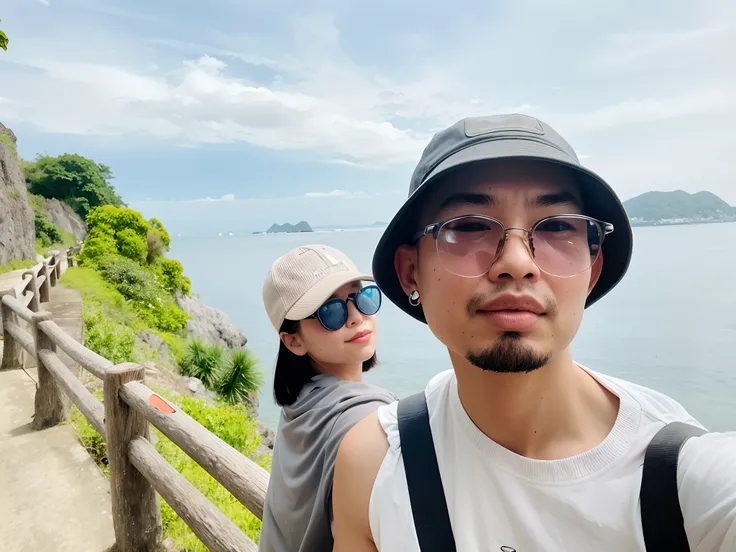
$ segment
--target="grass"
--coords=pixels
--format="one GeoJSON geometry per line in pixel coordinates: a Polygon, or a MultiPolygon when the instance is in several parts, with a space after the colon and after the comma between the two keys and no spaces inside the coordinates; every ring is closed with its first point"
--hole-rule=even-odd
{"type": "Polygon", "coordinates": [[[139,316],[137,312],[115,287],[103,279],[99,272],[89,267],[75,267],[67,269],[60,280],[63,284],[78,291],[83,299],[84,345],[114,363],[129,362],[137,362],[145,359],[137,358],[135,351],[135,339],[137,331],[148,331],[158,334],[170,345],[172,354],[176,358],[184,348],[182,337],[175,334],[158,331],[149,327],[139,316]]]}
{"type": "MultiPolygon", "coordinates": [[[[179,407],[190,416],[246,456],[252,455],[260,443],[255,421],[250,417],[245,405],[230,405],[223,402],[209,404],[199,400],[174,394],[162,389],[153,389],[158,393],[179,407]]],[[[254,542],[258,542],[262,523],[210,475],[156,428],[151,428],[158,438],[156,449],[169,463],[201,492],[254,542]]],[[[207,552],[206,548],[181,518],[160,498],[164,539],[171,538],[180,550],[188,552],[207,552]]],[[[79,436],[82,443],[101,468],[104,474],[109,477],[105,444],[103,439],[78,410],[73,409],[71,421],[79,436]]],[[[270,454],[258,460],[265,469],[270,469],[270,454]]],[[[102,395],[99,391],[95,396],[102,401],[102,395]]]]}
{"type": "Polygon", "coordinates": [[[16,146],[8,135],[0,131],[0,142],[6,145],[15,158],[17,159],[18,157],[16,146]]]}
{"type": "Polygon", "coordinates": [[[72,246],[79,244],[77,238],[69,232],[59,229],[60,234],[62,235],[62,239],[60,242],[46,245],[42,239],[36,239],[35,244],[35,249],[37,253],[46,258],[49,250],[65,250],[72,246]]]}
{"type": "Polygon", "coordinates": [[[27,260],[14,260],[9,263],[4,265],[0,265],[0,274],[3,274],[17,270],[30,268],[36,264],[36,262],[32,260],[27,260]]]}

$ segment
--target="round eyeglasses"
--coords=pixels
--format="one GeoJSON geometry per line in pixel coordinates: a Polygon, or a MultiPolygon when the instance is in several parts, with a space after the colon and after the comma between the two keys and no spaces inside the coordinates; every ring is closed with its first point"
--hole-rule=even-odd
{"type": "Polygon", "coordinates": [[[540,270],[552,276],[566,278],[575,276],[589,269],[599,256],[604,238],[614,230],[612,224],[583,215],[567,214],[547,217],[535,223],[531,229],[519,228],[507,228],[497,219],[481,215],[463,215],[429,225],[414,235],[414,243],[426,235],[432,235],[435,240],[439,260],[444,269],[453,274],[463,277],[478,277],[486,274],[502,253],[510,231],[519,230],[526,235],[526,242],[533,260],[540,270]]]}

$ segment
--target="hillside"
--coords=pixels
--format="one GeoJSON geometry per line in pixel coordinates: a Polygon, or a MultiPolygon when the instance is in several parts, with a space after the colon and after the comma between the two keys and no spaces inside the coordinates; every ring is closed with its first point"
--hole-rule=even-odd
{"type": "Polygon", "coordinates": [[[736,221],[736,209],[715,194],[707,191],[703,191],[691,194],[682,190],[668,192],[654,191],[642,194],[626,201],[624,205],[631,220],[634,225],[657,225],[736,221]]]}
{"type": "Polygon", "coordinates": [[[305,221],[301,221],[295,225],[287,223],[281,225],[274,223],[265,233],[287,233],[308,232],[312,232],[314,231],[309,224],[305,221]]]}
{"type": "Polygon", "coordinates": [[[17,154],[17,139],[13,131],[0,123],[0,271],[3,267],[24,266],[18,263],[35,262],[37,254],[45,257],[50,249],[63,249],[84,239],[87,233],[87,228],[85,222],[68,203],[54,198],[48,198],[31,193],[28,189],[28,169],[34,167],[35,163],[23,161],[17,154]]]}
{"type": "Polygon", "coordinates": [[[36,256],[35,245],[34,213],[29,203],[24,176],[19,163],[19,159],[16,152],[16,138],[11,130],[0,124],[0,266],[16,261],[35,261],[36,256]]]}

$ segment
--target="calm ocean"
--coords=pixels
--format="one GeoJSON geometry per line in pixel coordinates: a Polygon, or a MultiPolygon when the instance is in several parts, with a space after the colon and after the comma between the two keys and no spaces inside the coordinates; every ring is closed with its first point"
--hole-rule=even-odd
{"type": "MultiPolygon", "coordinates": [[[[710,430],[736,430],[736,244],[736,223],[723,224],[635,228],[635,254],[627,276],[615,290],[586,312],[581,330],[573,343],[574,359],[597,371],[625,378],[666,393],[679,401],[710,430]]],[[[279,341],[261,305],[261,284],[272,261],[293,247],[307,243],[324,243],[345,251],[362,270],[370,270],[371,257],[382,229],[336,232],[232,236],[173,239],[171,256],[180,260],[193,283],[193,289],[208,304],[223,309],[247,336],[250,349],[259,357],[268,381],[261,397],[260,418],[271,427],[276,427],[279,412],[271,397],[269,385],[279,341]]],[[[447,353],[427,328],[385,301],[379,316],[378,353],[380,364],[366,376],[368,381],[385,387],[402,396],[421,390],[431,376],[450,367],[447,353]]]]}

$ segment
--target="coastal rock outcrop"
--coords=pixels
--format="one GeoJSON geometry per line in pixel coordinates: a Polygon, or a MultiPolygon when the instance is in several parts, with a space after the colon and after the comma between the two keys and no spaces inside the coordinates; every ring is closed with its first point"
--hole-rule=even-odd
{"type": "Polygon", "coordinates": [[[0,140],[0,264],[5,264],[13,260],[27,259],[32,260],[36,259],[35,239],[34,214],[29,204],[26,189],[25,179],[14,150],[16,139],[14,134],[0,123],[0,132],[5,140],[0,140]],[[12,144],[12,149],[6,144],[7,140],[12,144]]]}
{"type": "Polygon", "coordinates": [[[197,297],[177,294],[176,300],[179,307],[191,316],[187,324],[187,331],[190,337],[197,338],[209,344],[220,344],[230,348],[242,348],[247,342],[246,337],[240,329],[235,326],[224,312],[201,302],[197,297]]]}
{"type": "Polygon", "coordinates": [[[75,236],[78,240],[83,241],[87,234],[87,228],[86,224],[76,212],[67,204],[57,199],[45,199],[45,211],[48,219],[62,230],[70,233],[75,236]]]}

